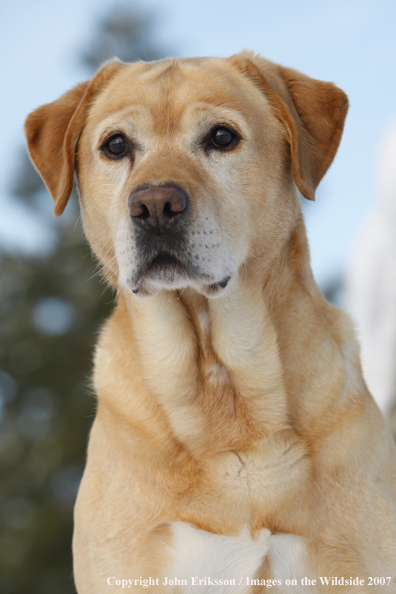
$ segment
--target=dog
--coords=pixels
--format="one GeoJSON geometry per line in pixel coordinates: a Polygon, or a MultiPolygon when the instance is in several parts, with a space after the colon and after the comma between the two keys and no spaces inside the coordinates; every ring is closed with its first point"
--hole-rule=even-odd
{"type": "Polygon", "coordinates": [[[159,62],[125,64],[114,59],[102,66],[94,77],[29,115],[25,127],[31,158],[55,201],[55,216],[61,215],[69,199],[76,171],[84,230],[110,284],[117,289],[117,307],[102,329],[95,355],[93,379],[98,401],[96,417],[90,435],[87,462],[76,502],[73,544],[75,582],[79,594],[98,594],[126,587],[145,587],[150,592],[261,592],[264,586],[297,593],[339,591],[367,593],[396,591],[396,458],[394,442],[363,380],[358,347],[349,317],[325,301],[313,278],[298,192],[311,201],[338,148],[348,107],[347,95],[331,83],[321,82],[247,51],[229,58],[167,59],[159,62]]]}

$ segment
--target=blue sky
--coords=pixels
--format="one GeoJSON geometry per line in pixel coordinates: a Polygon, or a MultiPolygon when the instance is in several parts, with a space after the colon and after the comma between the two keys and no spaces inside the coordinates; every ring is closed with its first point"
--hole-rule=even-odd
{"type": "MultiPolygon", "coordinates": [[[[334,163],[319,188],[317,202],[307,207],[307,221],[314,273],[321,284],[345,267],[358,230],[378,197],[377,162],[381,140],[392,119],[396,116],[396,2],[392,0],[238,0],[201,0],[195,3],[184,0],[143,0],[137,3],[127,2],[152,11],[158,18],[155,38],[174,55],[229,55],[245,48],[252,49],[277,62],[296,68],[316,78],[333,81],[349,94],[350,108],[342,143],[334,163]]],[[[1,5],[0,15],[2,47],[1,64],[3,91],[0,95],[3,141],[0,145],[0,242],[10,249],[36,250],[45,246],[48,237],[45,224],[29,216],[11,199],[8,190],[24,142],[22,128],[25,116],[37,106],[54,99],[77,82],[86,78],[86,72],[79,63],[78,56],[91,37],[97,19],[119,3],[112,0],[15,0],[1,5]]],[[[48,197],[48,211],[52,210],[52,202],[48,197]]]]}

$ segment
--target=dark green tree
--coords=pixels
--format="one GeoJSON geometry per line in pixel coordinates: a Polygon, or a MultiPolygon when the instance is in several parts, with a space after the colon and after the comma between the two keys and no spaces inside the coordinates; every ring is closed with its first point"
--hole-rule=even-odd
{"type": "MultiPolygon", "coordinates": [[[[36,213],[41,213],[53,230],[56,238],[45,256],[23,257],[5,253],[0,254],[0,580],[1,594],[70,594],[75,592],[72,576],[71,547],[73,505],[83,469],[88,433],[94,415],[95,399],[90,388],[90,374],[92,354],[98,327],[111,310],[113,296],[96,273],[78,218],[77,200],[74,192],[65,216],[53,222],[43,210],[43,200],[51,200],[25,153],[12,189],[15,196],[36,213]]],[[[165,54],[152,41],[154,21],[150,15],[120,7],[115,9],[100,22],[82,57],[84,63],[90,70],[88,77],[103,60],[116,56],[125,61],[162,58],[165,54]]]]}

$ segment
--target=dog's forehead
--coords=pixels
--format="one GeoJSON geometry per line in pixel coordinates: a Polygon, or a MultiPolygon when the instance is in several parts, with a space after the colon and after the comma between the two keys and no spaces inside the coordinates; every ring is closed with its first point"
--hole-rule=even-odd
{"type": "Polygon", "coordinates": [[[190,59],[170,59],[149,63],[125,64],[99,95],[91,109],[90,120],[98,123],[115,114],[145,110],[158,122],[160,113],[163,120],[179,122],[183,112],[195,106],[202,108],[228,108],[247,116],[252,114],[252,102],[257,101],[257,90],[243,78],[241,74],[228,59],[210,58],[195,58],[190,59]]]}

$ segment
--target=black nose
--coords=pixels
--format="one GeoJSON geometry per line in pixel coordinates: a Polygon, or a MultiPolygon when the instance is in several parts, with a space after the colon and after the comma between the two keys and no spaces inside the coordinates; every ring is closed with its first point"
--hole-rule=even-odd
{"type": "Polygon", "coordinates": [[[158,228],[171,226],[177,218],[185,212],[187,208],[188,202],[187,194],[182,189],[172,186],[150,186],[145,188],[139,189],[132,193],[129,198],[129,207],[131,216],[133,221],[144,226],[156,227],[158,228]]]}

